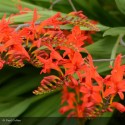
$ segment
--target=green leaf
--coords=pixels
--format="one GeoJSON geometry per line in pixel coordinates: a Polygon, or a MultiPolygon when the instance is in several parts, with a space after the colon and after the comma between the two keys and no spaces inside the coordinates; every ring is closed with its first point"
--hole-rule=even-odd
{"type": "Polygon", "coordinates": [[[125,14],[125,0],[115,0],[117,6],[120,11],[124,14],[125,14]]]}
{"type": "Polygon", "coordinates": [[[125,27],[114,27],[116,28],[111,28],[105,31],[103,35],[104,36],[110,35],[111,36],[116,36],[121,34],[125,34],[125,27]]]}
{"type": "MultiPolygon", "coordinates": [[[[44,124],[44,123],[49,124],[50,124],[50,120],[52,123],[52,125],[56,125],[61,119],[59,119],[57,118],[61,116],[61,115],[58,111],[60,107],[61,96],[59,91],[58,91],[54,93],[49,93],[49,95],[44,98],[41,99],[33,103],[21,116],[22,120],[22,124],[19,125],[23,125],[27,123],[27,117],[35,117],[31,120],[28,120],[28,124],[33,125],[35,125],[37,123],[45,125],[44,124]],[[51,117],[49,121],[49,118],[48,120],[45,118],[50,117],[51,117]]],[[[41,97],[41,95],[38,95],[38,97],[41,97]]]]}
{"type": "MultiPolygon", "coordinates": [[[[54,112],[58,112],[59,107],[60,109],[60,105],[61,97],[60,92],[55,92],[57,93],[52,93],[48,95],[50,96],[46,96],[48,97],[41,99],[43,100],[38,100],[40,101],[36,102],[30,107],[29,108],[25,114],[23,114],[23,117],[46,117],[50,115],[52,115],[53,111],[54,112]]],[[[53,117],[57,117],[58,116],[54,116],[53,114],[53,117]]]]}
{"type": "Polygon", "coordinates": [[[17,72],[16,71],[12,73],[11,72],[12,70],[6,67],[4,67],[0,72],[0,85],[4,83],[5,81],[14,76],[17,72]],[[6,76],[6,77],[5,78],[5,76],[6,76]]]}
{"type": "MultiPolygon", "coordinates": [[[[29,98],[28,99],[24,99],[15,103],[12,105],[13,104],[9,105],[9,107],[7,107],[8,105],[6,105],[6,109],[5,106],[4,108],[3,106],[4,110],[0,112],[0,117],[7,118],[8,116],[8,120],[10,117],[10,119],[14,119],[20,115],[34,102],[44,97],[45,96],[38,96],[36,97],[37,96],[29,98]]],[[[5,124],[3,125],[9,125],[14,121],[9,121],[11,122],[4,122],[5,124]]]]}
{"type": "Polygon", "coordinates": [[[34,98],[31,98],[27,99],[23,101],[21,101],[16,104],[15,104],[1,112],[0,113],[0,117],[17,117],[26,110],[29,106],[34,100],[34,98]]]}
{"type": "MultiPolygon", "coordinates": [[[[7,102],[2,102],[3,100],[1,96],[0,99],[1,97],[0,104],[0,112],[4,111],[4,110],[8,109],[20,101],[19,99],[15,98],[13,99],[12,97],[11,100],[10,100],[7,102]]],[[[5,101],[5,100],[4,99],[4,101],[5,101]]]]}
{"type": "Polygon", "coordinates": [[[97,24],[97,27],[101,30],[99,31],[104,31],[109,29],[110,27],[102,25],[103,24],[97,24]]]}
{"type": "MultiPolygon", "coordinates": [[[[92,56],[94,60],[97,59],[110,59],[111,54],[113,47],[114,46],[117,39],[117,37],[107,36],[103,38],[88,46],[86,48],[92,56]]],[[[94,64],[99,68],[97,69],[99,73],[102,73],[110,70],[109,66],[110,64],[110,62],[95,62],[94,64]]],[[[125,54],[124,47],[119,45],[117,53],[118,54],[120,53],[125,54]]]]}
{"type": "MultiPolygon", "coordinates": [[[[117,41],[116,41],[111,53],[111,59],[114,59],[116,56],[119,45],[121,38],[125,35],[122,34],[121,33],[117,39],[117,41]]],[[[113,61],[110,61],[110,65],[112,66],[113,65],[113,61]]]]}
{"type": "MultiPolygon", "coordinates": [[[[10,19],[14,22],[12,23],[22,23],[27,22],[32,20],[33,16],[33,12],[28,12],[28,13],[20,15],[15,16],[10,19]]],[[[42,16],[41,17],[39,20],[44,20],[52,16],[57,13],[57,12],[50,10],[46,10],[46,9],[43,11],[38,11],[38,14],[42,16]]]]}
{"type": "MultiPolygon", "coordinates": [[[[37,70],[35,71],[31,68],[29,71],[31,72],[29,73],[28,74],[24,73],[20,74],[21,70],[20,69],[17,69],[15,73],[13,69],[9,70],[10,71],[6,70],[2,70],[6,73],[2,74],[2,72],[0,72],[2,75],[6,74],[8,72],[8,76],[7,77],[3,77],[6,78],[8,77],[12,79],[5,79],[7,80],[3,82],[6,82],[3,84],[6,84],[1,87],[0,96],[6,96],[6,98],[10,98],[11,97],[20,95],[30,91],[31,94],[33,90],[38,86],[40,82],[43,77],[43,74],[42,77],[39,73],[39,69],[37,72],[37,70]],[[17,77],[18,75],[18,79],[17,77]],[[9,95],[8,93],[9,91],[9,95]],[[14,73],[11,73],[12,72],[14,73]]],[[[24,68],[22,70],[24,69],[25,72],[26,72],[25,70],[27,69],[28,71],[28,68],[24,68]]],[[[3,80],[5,80],[4,78],[3,80]]]]}

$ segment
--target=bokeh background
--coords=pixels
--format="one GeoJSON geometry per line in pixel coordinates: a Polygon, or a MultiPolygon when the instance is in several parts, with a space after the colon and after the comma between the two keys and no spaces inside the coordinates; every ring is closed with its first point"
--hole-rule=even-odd
{"type": "MultiPolygon", "coordinates": [[[[8,122],[4,123],[5,122],[0,121],[0,125],[5,125],[3,124],[10,125],[27,125],[25,124],[32,125],[77,125],[77,122],[73,119],[67,120],[64,115],[63,117],[59,112],[61,97],[61,91],[56,91],[46,94],[36,96],[31,92],[39,86],[40,82],[44,75],[40,75],[40,69],[32,66],[32,65],[26,63],[26,64],[23,68],[19,69],[7,66],[5,66],[0,72],[0,117],[4,117],[6,118],[11,117],[16,119],[20,119],[24,122],[16,123],[12,122],[8,122]]],[[[77,11],[82,10],[85,15],[90,19],[98,21],[101,27],[101,31],[93,35],[94,44],[90,45],[86,47],[92,55],[94,59],[106,58],[110,58],[111,53],[117,39],[119,32],[125,33],[125,10],[123,6],[125,6],[125,0],[83,0],[72,0],[73,3],[77,11]],[[108,32],[109,28],[115,28],[110,30],[108,32]],[[119,31],[118,34],[114,32],[119,31]]],[[[19,12],[18,5],[20,5],[24,8],[29,8],[32,10],[37,7],[38,12],[41,16],[39,20],[43,20],[48,18],[58,12],[66,14],[74,10],[73,9],[67,0],[61,0],[53,6],[52,10],[49,9],[51,5],[55,0],[22,0],[18,2],[18,0],[0,0],[0,20],[5,13],[7,18],[9,16],[12,14],[15,14],[19,12]]],[[[122,114],[117,111],[112,112],[114,113],[105,113],[102,117],[91,120],[86,120],[85,125],[99,125],[97,124],[106,125],[113,125],[124,124],[125,119],[125,115],[123,112],[122,114]]],[[[17,26],[22,23],[30,21],[34,13],[30,12],[23,15],[19,15],[13,18],[12,19],[14,25],[17,26]]],[[[104,76],[108,73],[110,73],[109,62],[94,63],[98,66],[98,70],[101,75],[104,76]]],[[[125,49],[123,46],[119,46],[117,53],[121,53],[125,54],[125,49]]],[[[125,104],[125,102],[123,99],[122,103],[125,104]]],[[[123,64],[125,61],[123,59],[123,64]]]]}

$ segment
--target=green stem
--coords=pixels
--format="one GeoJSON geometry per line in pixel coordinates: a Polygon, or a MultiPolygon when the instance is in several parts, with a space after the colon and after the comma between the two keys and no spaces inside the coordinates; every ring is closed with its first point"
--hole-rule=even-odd
{"type": "MultiPolygon", "coordinates": [[[[115,58],[111,59],[93,59],[93,62],[104,62],[115,61],[115,58]]],[[[122,58],[125,58],[125,55],[123,55],[122,58]]]]}
{"type": "MultiPolygon", "coordinates": [[[[116,56],[117,51],[120,41],[124,35],[125,34],[120,34],[112,50],[111,54],[111,58],[109,59],[114,59],[116,56]]],[[[113,65],[113,61],[110,61],[110,65],[112,66],[113,65]]]]}
{"type": "Polygon", "coordinates": [[[77,12],[77,11],[72,1],[73,0],[68,0],[68,1],[71,6],[73,10],[73,11],[77,12]]]}

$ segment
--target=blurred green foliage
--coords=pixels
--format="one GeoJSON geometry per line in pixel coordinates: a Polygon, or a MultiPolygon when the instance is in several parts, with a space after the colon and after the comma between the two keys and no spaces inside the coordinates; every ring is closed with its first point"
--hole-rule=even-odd
{"type": "MultiPolygon", "coordinates": [[[[69,122],[59,114],[58,110],[60,106],[61,95],[60,91],[57,91],[43,95],[36,96],[32,94],[32,91],[38,86],[40,81],[44,76],[39,74],[40,70],[26,63],[26,66],[20,69],[16,69],[11,67],[5,66],[0,72],[0,117],[13,117],[21,119],[24,117],[44,117],[40,119],[33,119],[28,121],[28,125],[67,125],[65,124],[74,125],[78,124],[73,120],[69,122]],[[54,117],[56,118],[47,119],[47,117],[54,117]],[[60,119],[57,117],[61,117],[60,119]]],[[[94,59],[109,58],[111,57],[111,53],[119,35],[121,34],[125,34],[125,22],[124,24],[125,16],[125,0],[72,0],[73,3],[77,11],[82,10],[85,15],[94,20],[98,21],[101,31],[93,36],[94,44],[88,45],[86,48],[92,55],[94,59]]],[[[19,3],[24,7],[32,9],[37,8],[38,12],[41,16],[40,20],[43,20],[53,15],[57,12],[62,12],[62,15],[73,11],[71,6],[67,0],[62,0],[53,6],[53,10],[48,10],[54,0],[24,0],[19,3]]],[[[5,13],[7,17],[12,14],[18,13],[17,5],[18,7],[18,0],[0,0],[0,18],[2,18],[5,13]]],[[[94,120],[90,120],[86,121],[85,125],[96,125],[100,124],[103,125],[107,125],[111,124],[116,125],[118,120],[114,118],[119,114],[115,112],[116,113],[108,113],[104,114],[103,118],[99,118],[94,120]]],[[[95,64],[98,68],[99,73],[103,76],[110,71],[109,62],[96,62],[95,64]]],[[[28,14],[16,16],[13,20],[13,23],[17,25],[17,24],[21,23],[26,22],[32,19],[33,12],[28,14]]],[[[116,54],[121,53],[125,54],[125,50],[123,46],[119,45],[116,54]]],[[[20,125],[27,124],[27,120],[24,119],[24,123],[20,125]]],[[[15,123],[8,122],[7,125],[15,123]]],[[[2,124],[4,123],[0,123],[0,125],[2,124]]],[[[122,61],[125,62],[125,60],[122,61]]],[[[124,116],[124,114],[121,115],[124,116]]]]}

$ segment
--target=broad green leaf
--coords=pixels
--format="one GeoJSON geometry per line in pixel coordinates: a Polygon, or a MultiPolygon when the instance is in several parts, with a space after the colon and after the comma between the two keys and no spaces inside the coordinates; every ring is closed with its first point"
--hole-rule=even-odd
{"type": "Polygon", "coordinates": [[[20,95],[27,92],[31,91],[32,94],[32,90],[36,88],[37,86],[38,84],[39,86],[40,80],[40,76],[32,75],[28,76],[27,76],[16,79],[11,80],[8,85],[6,83],[6,86],[2,87],[0,93],[1,96],[6,96],[6,98],[7,98],[20,95]],[[9,95],[8,93],[9,91],[9,95]]]}
{"type": "Polygon", "coordinates": [[[17,72],[16,71],[12,73],[11,71],[13,70],[8,69],[10,68],[5,67],[4,66],[2,70],[0,70],[0,85],[4,83],[5,81],[14,76],[17,72]]]}
{"type": "MultiPolygon", "coordinates": [[[[14,4],[13,7],[8,4],[7,5],[8,1],[7,0],[5,1],[0,1],[0,12],[9,13],[13,13],[13,14],[18,12],[18,9],[14,7],[14,4]]],[[[10,3],[11,3],[11,2],[10,1],[10,3]]]]}
{"type": "MultiPolygon", "coordinates": [[[[6,8],[8,8],[8,12],[10,12],[13,10],[10,11],[11,7],[12,8],[15,8],[15,10],[12,12],[16,13],[18,12],[18,9],[14,7],[18,6],[20,3],[23,7],[27,7],[33,10],[35,8],[37,8],[39,16],[40,14],[41,16],[42,17],[38,20],[44,20],[52,16],[58,12],[55,11],[46,9],[42,7],[40,7],[36,5],[34,5],[30,3],[24,2],[26,1],[21,1],[19,2],[15,0],[12,1],[12,3],[8,2],[8,0],[4,1],[0,1],[0,2],[2,6],[4,5],[3,9],[4,8],[7,10],[6,8]]],[[[12,22],[15,23],[22,23],[31,21],[33,17],[33,12],[29,12],[27,13],[22,15],[18,15],[13,17],[11,17],[12,22]]],[[[101,31],[108,29],[109,27],[101,25],[100,23],[98,26],[101,31]]],[[[67,24],[66,26],[62,26],[62,29],[68,29],[68,28],[67,24]]],[[[83,27],[81,27],[81,28],[81,29],[88,30],[90,29],[83,27]]],[[[60,14],[64,15],[66,14],[62,13],[60,14]]],[[[70,27],[69,27],[70,29],[72,28],[70,27]]]]}
{"type": "Polygon", "coordinates": [[[99,31],[104,31],[109,29],[110,27],[102,25],[103,24],[97,24],[97,27],[101,30],[99,31]]]}
{"type": "Polygon", "coordinates": [[[88,45],[86,48],[90,53],[90,55],[91,53],[94,59],[98,57],[99,58],[106,58],[110,57],[111,52],[114,44],[115,44],[117,37],[114,37],[109,36],[105,37],[103,39],[103,37],[100,39],[96,41],[92,44],[88,45]]]}
{"type": "MultiPolygon", "coordinates": [[[[4,0],[6,1],[1,0],[0,3],[0,12],[8,13],[7,14],[7,15],[14,14],[19,12],[18,7],[20,5],[24,8],[28,8],[32,10],[34,10],[34,8],[37,8],[37,10],[41,10],[42,11],[47,10],[43,7],[42,7],[29,3],[24,1],[20,1],[20,2],[17,0],[4,0]]],[[[27,18],[29,19],[27,16],[26,18],[25,16],[26,19],[25,20],[27,21],[27,18]]],[[[30,19],[30,20],[32,19],[30,17],[30,19]]]]}
{"type": "Polygon", "coordinates": [[[23,101],[21,101],[13,105],[7,109],[3,110],[5,111],[0,112],[0,117],[17,117],[25,111],[30,105],[34,100],[35,102],[35,98],[31,98],[27,99],[23,101]]]}
{"type": "MultiPolygon", "coordinates": [[[[4,111],[4,110],[8,109],[20,101],[19,99],[15,98],[16,99],[10,98],[12,99],[7,102],[2,102],[2,100],[0,100],[0,112],[4,111]]],[[[0,96],[0,98],[1,98],[1,97],[0,96]]]]}
{"type": "MultiPolygon", "coordinates": [[[[117,39],[117,41],[116,41],[111,53],[111,59],[114,59],[116,56],[119,45],[121,38],[125,35],[122,34],[121,33],[117,39]]],[[[110,61],[110,65],[112,66],[113,65],[113,61],[110,61]]]]}
{"type": "MultiPolygon", "coordinates": [[[[8,117],[9,118],[13,118],[14,119],[23,113],[33,102],[38,100],[42,98],[44,96],[39,97],[41,96],[36,96],[38,97],[27,98],[29,99],[24,99],[15,103],[14,104],[9,106],[8,109],[6,106],[6,110],[4,107],[4,110],[0,112],[0,117],[7,118],[8,117]]],[[[9,125],[13,122],[12,121],[10,122],[5,122],[5,125],[9,125]]]]}
{"type": "Polygon", "coordinates": [[[120,11],[124,14],[125,14],[125,0],[115,0],[117,6],[120,11]]]}
{"type": "MultiPolygon", "coordinates": [[[[29,13],[21,15],[16,16],[11,18],[14,23],[18,23],[17,24],[26,22],[31,21],[33,16],[33,12],[29,12],[29,13]]],[[[47,10],[43,10],[45,11],[38,11],[38,12],[41,16],[39,20],[42,20],[40,21],[45,20],[56,14],[58,12],[47,10]]],[[[97,27],[101,30],[99,31],[104,31],[110,28],[107,26],[105,26],[101,24],[97,24],[97,27]]],[[[62,24],[61,29],[71,29],[74,27],[71,25],[63,25],[62,24]]],[[[81,30],[88,30],[88,31],[91,29],[81,26],[81,30]]],[[[60,13],[64,16],[66,15],[64,13],[60,13]]]]}
{"type": "MultiPolygon", "coordinates": [[[[5,12],[0,12],[0,20],[5,14],[5,12]]],[[[6,13],[6,17],[7,17],[12,13],[7,12],[6,13]]]]}
{"type": "MultiPolygon", "coordinates": [[[[32,105],[34,108],[29,108],[25,114],[23,114],[23,117],[46,117],[50,115],[54,112],[58,112],[59,107],[60,109],[60,105],[61,97],[60,92],[55,92],[57,93],[50,93],[48,97],[47,95],[47,97],[42,99],[43,100],[40,100],[32,105]]],[[[58,116],[54,116],[52,117],[56,117],[58,116]]]]}
{"type": "MultiPolygon", "coordinates": [[[[20,5],[21,5],[22,7],[26,7],[29,8],[33,10],[34,8],[37,8],[38,10],[42,10],[44,8],[39,6],[41,6],[33,5],[33,4],[24,1],[18,1],[18,0],[5,0],[5,1],[0,1],[0,4],[1,6],[3,5],[3,6],[8,7],[10,8],[10,11],[11,11],[11,9],[13,10],[14,8],[16,12],[18,9],[17,7],[20,5]],[[10,1],[12,1],[10,2],[10,1]],[[12,7],[14,7],[12,8],[12,7]],[[11,7],[11,8],[10,7],[11,7]]],[[[9,9],[8,9],[9,10],[9,9]]],[[[5,11],[4,11],[5,12],[5,11]]]]}
{"type": "MultiPolygon", "coordinates": [[[[114,46],[117,39],[117,37],[114,37],[109,36],[105,37],[88,46],[86,48],[92,56],[94,60],[97,59],[110,59],[111,54],[113,47],[114,46]]],[[[99,73],[105,72],[110,70],[109,66],[110,64],[110,62],[96,62],[94,63],[98,68],[99,73]]],[[[124,54],[125,54],[124,48],[123,46],[119,46],[118,49],[117,54],[121,53],[124,54]]]]}
{"type": "Polygon", "coordinates": [[[9,79],[4,79],[2,80],[1,78],[2,82],[4,80],[5,83],[4,82],[2,87],[1,86],[0,96],[6,96],[6,98],[9,97],[7,98],[20,95],[26,93],[30,91],[31,94],[33,90],[38,86],[40,82],[43,77],[43,74],[42,76],[39,74],[40,70],[34,70],[34,68],[29,69],[27,66],[25,69],[25,67],[21,69],[18,69],[14,70],[14,68],[13,68],[9,70],[5,69],[7,70],[3,70],[3,72],[0,72],[1,75],[3,75],[7,74],[7,77],[2,77],[4,78],[8,78],[9,76],[9,79]],[[9,91],[9,95],[8,93],[9,91]],[[5,87],[4,85],[5,84],[5,87]]]}
{"type": "MultiPolygon", "coordinates": [[[[36,89],[37,85],[39,85],[40,81],[43,77],[43,75],[39,75],[39,70],[33,70],[36,68],[27,68],[27,64],[25,68],[12,70],[8,68],[4,70],[0,71],[0,115],[2,112],[2,115],[19,117],[19,119],[23,117],[25,121],[22,125],[26,124],[35,125],[47,125],[51,123],[51,125],[77,125],[76,121],[68,121],[60,116],[63,116],[57,111],[60,107],[60,100],[61,102],[60,92],[55,92],[43,95],[35,96],[32,94],[32,90],[36,89]],[[58,118],[53,119],[46,118],[48,117],[61,117],[60,119],[58,118]],[[28,119],[28,122],[26,117],[33,117],[28,119]],[[44,118],[37,118],[42,117],[44,118]]],[[[107,0],[103,1],[95,0],[73,0],[73,2],[78,11],[82,9],[89,18],[94,19],[100,22],[98,26],[101,32],[107,30],[104,34],[105,38],[97,37],[97,41],[93,44],[86,47],[88,51],[92,54],[93,59],[110,58],[113,47],[117,39],[116,35],[117,36],[125,31],[121,24],[125,25],[124,24],[124,18],[120,16],[118,11],[115,9],[113,0],[107,0]],[[115,25],[120,27],[109,28],[115,25]]],[[[20,2],[23,7],[27,7],[31,9],[37,8],[38,12],[41,16],[40,20],[44,20],[55,14],[59,11],[68,13],[71,8],[68,1],[62,0],[54,6],[52,11],[51,11],[43,7],[49,8],[50,4],[50,0],[24,0],[20,2]]],[[[18,9],[16,7],[18,4],[18,0],[0,0],[0,17],[2,17],[6,11],[7,15],[18,13],[18,9]]],[[[18,24],[30,21],[32,20],[33,15],[32,11],[28,13],[23,15],[19,15],[12,18],[15,24],[18,24]]],[[[99,73],[103,74],[105,78],[110,69],[109,66],[109,62],[95,62],[95,64],[98,68],[99,73]]],[[[108,121],[112,115],[108,113],[104,113],[103,117],[110,117],[105,120],[100,120],[96,122],[92,120],[91,124],[97,125],[101,123],[104,125],[108,124],[108,121]]],[[[121,53],[125,54],[124,47],[119,45],[117,53],[121,53]]],[[[67,25],[60,27],[63,29],[72,29],[73,26],[67,25]]],[[[124,9],[124,4],[123,3],[119,9],[125,14],[124,9]]],[[[84,27],[80,29],[89,30],[84,27]]],[[[125,0],[121,0],[122,4],[125,0]]],[[[12,123],[12,125],[16,125],[16,123],[12,123]]],[[[118,4],[120,2],[116,2],[118,4]]],[[[115,1],[121,1],[117,0],[115,1]]],[[[125,62],[125,60],[122,61],[125,62]]],[[[95,35],[94,38],[95,40],[95,35]]]]}
{"type": "MultiPolygon", "coordinates": [[[[59,111],[61,98],[60,92],[56,92],[54,93],[50,93],[48,97],[47,95],[47,97],[35,102],[28,108],[26,112],[25,112],[21,115],[23,123],[19,125],[22,125],[26,123],[27,123],[27,119],[25,118],[30,117],[34,117],[33,119],[28,121],[29,124],[32,125],[36,125],[34,124],[39,123],[40,125],[40,123],[44,125],[44,123],[49,124],[51,124],[49,123],[51,122],[47,120],[46,122],[46,118],[48,117],[52,117],[50,119],[52,118],[52,121],[51,121],[53,124],[51,125],[56,125],[57,122],[58,124],[58,119],[60,122],[60,118],[59,120],[57,117],[61,116],[61,114],[59,114],[58,109],[59,111]],[[54,120],[56,117],[57,119],[55,120],[57,121],[54,120]]],[[[39,96],[41,96],[40,94],[39,96]]]]}
{"type": "Polygon", "coordinates": [[[103,35],[104,36],[110,35],[111,36],[116,36],[121,34],[125,34],[125,27],[114,27],[116,28],[111,28],[105,31],[103,35]]]}
{"type": "MultiPolygon", "coordinates": [[[[33,17],[33,12],[29,12],[27,13],[22,15],[18,15],[11,18],[11,19],[13,22],[14,23],[22,23],[31,21],[33,17]]],[[[38,14],[41,16],[39,20],[44,20],[52,16],[57,13],[57,12],[50,10],[51,11],[47,10],[43,10],[45,11],[38,11],[38,14]]]]}

